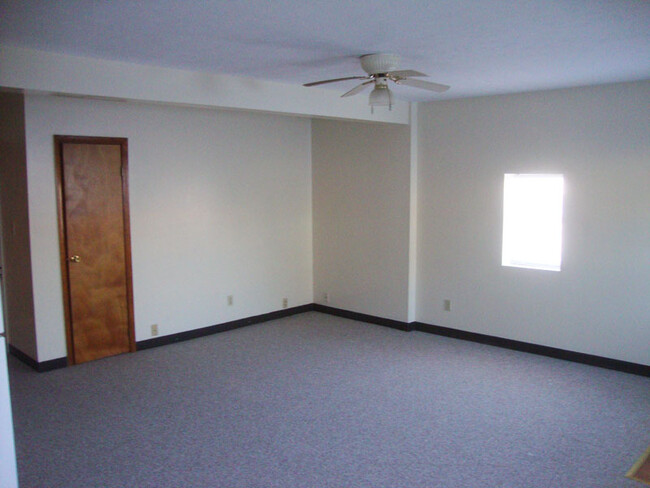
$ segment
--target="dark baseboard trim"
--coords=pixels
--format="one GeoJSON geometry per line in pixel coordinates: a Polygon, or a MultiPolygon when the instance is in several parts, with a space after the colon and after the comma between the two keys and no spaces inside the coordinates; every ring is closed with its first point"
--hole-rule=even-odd
{"type": "Polygon", "coordinates": [[[9,353],[38,372],[45,372],[66,367],[68,364],[67,358],[61,358],[40,362],[35,360],[9,343],[8,347],[9,353]]]}
{"type": "MultiPolygon", "coordinates": [[[[214,334],[307,312],[314,311],[404,331],[414,330],[524,352],[546,356],[647,377],[650,377],[650,366],[546,346],[456,329],[417,322],[404,322],[312,303],[220,324],[136,342],[136,350],[143,350],[214,334]]],[[[67,358],[60,358],[42,362],[38,362],[9,343],[8,352],[40,373],[66,367],[68,363],[67,358]]]]}
{"type": "Polygon", "coordinates": [[[583,353],[508,339],[482,334],[417,322],[412,322],[410,325],[413,330],[490,345],[560,359],[643,376],[650,377],[650,366],[583,353]]]}
{"type": "Polygon", "coordinates": [[[393,328],[404,331],[415,330],[468,341],[550,357],[643,376],[650,377],[650,366],[583,353],[509,339],[418,322],[404,322],[331,307],[316,303],[312,305],[314,311],[393,328]]]}
{"type": "Polygon", "coordinates": [[[298,314],[308,312],[314,310],[312,303],[304,305],[276,311],[260,315],[245,318],[229,322],[187,331],[149,339],[136,342],[136,350],[139,351],[174,343],[193,339],[240,328],[246,326],[265,322],[298,314]]]}
{"type": "Polygon", "coordinates": [[[408,331],[412,328],[409,323],[360,313],[331,307],[320,304],[313,304],[313,310],[319,312],[355,320],[388,327],[404,331],[408,331]]]}

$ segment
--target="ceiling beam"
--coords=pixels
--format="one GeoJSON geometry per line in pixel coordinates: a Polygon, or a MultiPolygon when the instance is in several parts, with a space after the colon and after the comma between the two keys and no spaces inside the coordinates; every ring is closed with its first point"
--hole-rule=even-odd
{"type": "Polygon", "coordinates": [[[366,97],[341,98],[339,91],[319,88],[308,88],[298,85],[266,81],[250,78],[230,76],[84,57],[72,56],[16,47],[0,46],[0,87],[42,93],[49,93],[203,107],[259,111],[300,116],[332,118],[402,124],[409,124],[409,103],[397,102],[390,111],[383,107],[376,108],[372,114],[366,97]]]}

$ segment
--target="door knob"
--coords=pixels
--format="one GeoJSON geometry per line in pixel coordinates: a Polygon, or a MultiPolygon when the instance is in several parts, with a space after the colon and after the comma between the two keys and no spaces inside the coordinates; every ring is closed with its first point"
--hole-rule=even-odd
{"type": "Polygon", "coordinates": [[[76,255],[74,255],[69,258],[69,260],[72,262],[79,263],[80,261],[80,256],[76,255]]]}

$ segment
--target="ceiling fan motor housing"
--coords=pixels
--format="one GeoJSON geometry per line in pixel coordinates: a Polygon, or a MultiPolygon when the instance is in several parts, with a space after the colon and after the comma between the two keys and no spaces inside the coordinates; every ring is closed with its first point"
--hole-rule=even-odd
{"type": "Polygon", "coordinates": [[[362,68],[365,72],[371,75],[376,74],[384,74],[395,70],[399,67],[400,57],[394,54],[378,53],[376,54],[372,54],[361,56],[360,60],[362,68]]]}

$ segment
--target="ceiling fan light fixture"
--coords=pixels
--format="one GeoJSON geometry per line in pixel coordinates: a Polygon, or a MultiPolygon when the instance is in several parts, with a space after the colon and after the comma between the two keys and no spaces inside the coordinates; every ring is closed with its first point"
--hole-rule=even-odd
{"type": "Polygon", "coordinates": [[[376,84],[375,88],[372,91],[369,96],[369,104],[371,107],[388,106],[390,110],[392,106],[393,96],[391,90],[384,84],[376,84]]]}

